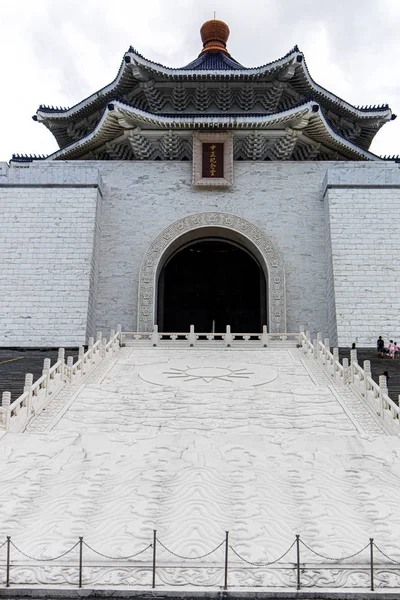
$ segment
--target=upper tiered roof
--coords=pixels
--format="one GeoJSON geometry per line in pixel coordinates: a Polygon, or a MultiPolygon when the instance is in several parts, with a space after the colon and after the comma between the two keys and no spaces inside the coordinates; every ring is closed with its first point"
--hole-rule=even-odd
{"type": "MultiPolygon", "coordinates": [[[[169,68],[145,58],[131,47],[125,54],[117,76],[111,83],[71,108],[57,108],[41,105],[33,118],[45,124],[54,135],[61,149],[48,159],[115,158],[115,152],[109,152],[105,146],[114,139],[109,132],[113,129],[117,135],[133,135],[132,127],[140,127],[142,137],[151,129],[154,142],[154,130],[177,129],[257,129],[268,138],[276,138],[276,125],[287,112],[299,113],[298,107],[311,103],[314,107],[314,125],[318,119],[318,135],[312,133],[316,129],[304,124],[293,127],[305,147],[308,142],[313,151],[308,153],[313,159],[372,160],[380,158],[367,151],[373,138],[382,125],[395,117],[388,105],[355,107],[314,82],[308,70],[304,56],[297,46],[280,59],[258,67],[246,68],[229,55],[227,48],[229,29],[223,21],[212,20],[205,23],[201,30],[203,49],[197,58],[182,68],[169,68]],[[120,107],[124,105],[129,115],[124,124],[121,118],[121,111],[110,111],[110,102],[120,107]],[[83,151],[90,147],[90,157],[83,151]]],[[[285,159],[304,160],[304,153],[294,153],[285,159]]],[[[128,158],[144,158],[130,152],[128,158]]],[[[281,131],[283,137],[288,134],[286,125],[281,131]]]]}

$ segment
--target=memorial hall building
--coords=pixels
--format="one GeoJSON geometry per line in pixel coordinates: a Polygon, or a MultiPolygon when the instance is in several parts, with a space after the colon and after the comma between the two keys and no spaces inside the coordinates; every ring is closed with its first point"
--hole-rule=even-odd
{"type": "Polygon", "coordinates": [[[303,54],[296,46],[283,57],[256,67],[244,66],[228,52],[229,27],[220,20],[211,20],[201,26],[202,50],[192,62],[176,69],[153,62],[130,46],[113,81],[69,109],[41,105],[33,119],[46,126],[58,142],[59,150],[47,157],[14,155],[10,163],[0,163],[1,262],[0,345],[6,347],[75,347],[84,343],[99,330],[106,331],[120,323],[124,331],[149,332],[157,325],[160,332],[188,332],[191,325],[201,333],[223,332],[229,324],[233,333],[257,333],[266,325],[270,333],[297,332],[301,326],[329,337],[333,346],[373,346],[378,335],[400,337],[400,272],[398,234],[400,223],[400,166],[396,160],[377,156],[368,149],[381,127],[395,118],[388,105],[355,107],[313,81],[303,54]]]}

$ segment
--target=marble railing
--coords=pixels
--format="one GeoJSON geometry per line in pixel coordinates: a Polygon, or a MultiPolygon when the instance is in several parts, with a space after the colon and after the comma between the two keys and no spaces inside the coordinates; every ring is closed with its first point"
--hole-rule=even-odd
{"type": "Polygon", "coordinates": [[[356,348],[350,351],[350,364],[348,359],[344,358],[340,364],[339,359],[339,351],[337,347],[331,351],[328,337],[322,342],[322,334],[318,333],[317,338],[311,341],[309,332],[301,330],[299,338],[304,352],[313,357],[320,363],[326,373],[336,381],[348,386],[356,395],[365,400],[375,413],[392,433],[400,434],[400,408],[388,395],[387,381],[385,376],[379,376],[379,386],[372,378],[370,361],[365,360],[362,368],[358,361],[356,348]]]}
{"type": "Polygon", "coordinates": [[[189,332],[159,332],[157,326],[154,326],[153,332],[122,332],[122,343],[140,341],[149,341],[154,347],[158,346],[164,342],[187,342],[187,345],[191,347],[206,342],[217,342],[222,343],[227,347],[234,345],[250,342],[262,347],[268,347],[270,341],[291,341],[299,344],[299,333],[268,333],[265,325],[262,332],[242,333],[237,333],[231,332],[231,327],[227,324],[225,332],[197,332],[192,324],[189,332]]]}
{"type": "Polygon", "coordinates": [[[98,332],[96,342],[90,337],[87,351],[80,347],[77,361],[73,363],[73,357],[69,357],[65,362],[65,352],[64,348],[59,349],[57,362],[51,367],[50,359],[44,359],[42,376],[34,382],[32,374],[26,374],[25,383],[23,393],[11,403],[11,393],[6,391],[2,395],[2,404],[0,408],[0,431],[22,432],[33,417],[41,413],[49,404],[54,397],[69,383],[77,383],[85,377],[103,360],[111,356],[118,351],[121,341],[121,329],[118,325],[117,332],[112,329],[109,342],[98,332]]]}

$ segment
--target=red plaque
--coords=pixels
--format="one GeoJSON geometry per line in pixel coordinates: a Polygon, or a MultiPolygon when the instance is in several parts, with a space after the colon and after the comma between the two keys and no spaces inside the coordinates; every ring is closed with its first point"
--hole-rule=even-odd
{"type": "Polygon", "coordinates": [[[202,178],[224,178],[224,143],[202,143],[202,178]]]}

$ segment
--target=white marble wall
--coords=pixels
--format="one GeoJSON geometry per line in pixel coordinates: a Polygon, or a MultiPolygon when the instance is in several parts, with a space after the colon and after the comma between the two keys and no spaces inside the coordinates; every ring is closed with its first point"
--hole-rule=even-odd
{"type": "Polygon", "coordinates": [[[253,223],[264,231],[281,253],[285,269],[288,330],[297,330],[301,324],[313,332],[320,331],[335,341],[337,323],[340,345],[354,342],[372,344],[379,333],[396,336],[398,305],[397,229],[400,217],[398,189],[399,169],[394,163],[238,162],[234,163],[234,186],[228,190],[194,188],[191,184],[191,162],[159,162],[79,161],[72,162],[35,163],[23,169],[0,164],[0,193],[3,228],[0,237],[0,250],[3,257],[0,345],[70,345],[79,343],[99,329],[106,331],[120,322],[125,330],[136,330],[138,282],[141,263],[148,248],[157,235],[172,223],[190,214],[217,211],[235,214],[253,223]],[[102,195],[101,211],[97,199],[99,189],[102,195]]]}
{"type": "Polygon", "coordinates": [[[140,265],[150,244],[163,229],[186,215],[209,211],[229,212],[242,217],[260,227],[273,242],[282,255],[286,278],[288,331],[297,330],[302,323],[313,330],[327,331],[324,217],[321,189],[327,166],[323,163],[309,163],[235,162],[234,167],[234,187],[228,190],[210,190],[193,188],[191,184],[191,162],[145,162],[105,162],[100,164],[104,195],[97,323],[99,328],[107,329],[115,323],[116,315],[124,330],[136,330],[136,310],[140,265]]]}
{"type": "Polygon", "coordinates": [[[383,335],[384,339],[400,339],[400,188],[400,172],[398,164],[356,164],[350,169],[346,165],[330,170],[325,182],[326,188],[325,200],[329,217],[329,225],[331,236],[333,285],[336,314],[338,345],[343,346],[356,342],[360,346],[374,346],[378,335],[383,335]]]}
{"type": "Polygon", "coordinates": [[[42,346],[75,346],[86,342],[87,334],[94,335],[94,301],[90,302],[91,290],[96,278],[95,249],[96,226],[95,217],[98,204],[98,185],[82,187],[78,180],[66,188],[59,176],[56,182],[48,183],[49,179],[43,169],[11,169],[0,177],[0,217],[2,226],[0,236],[0,279],[1,283],[0,306],[0,345],[33,347],[42,346]],[[44,185],[33,184],[38,178],[44,185]]]}

